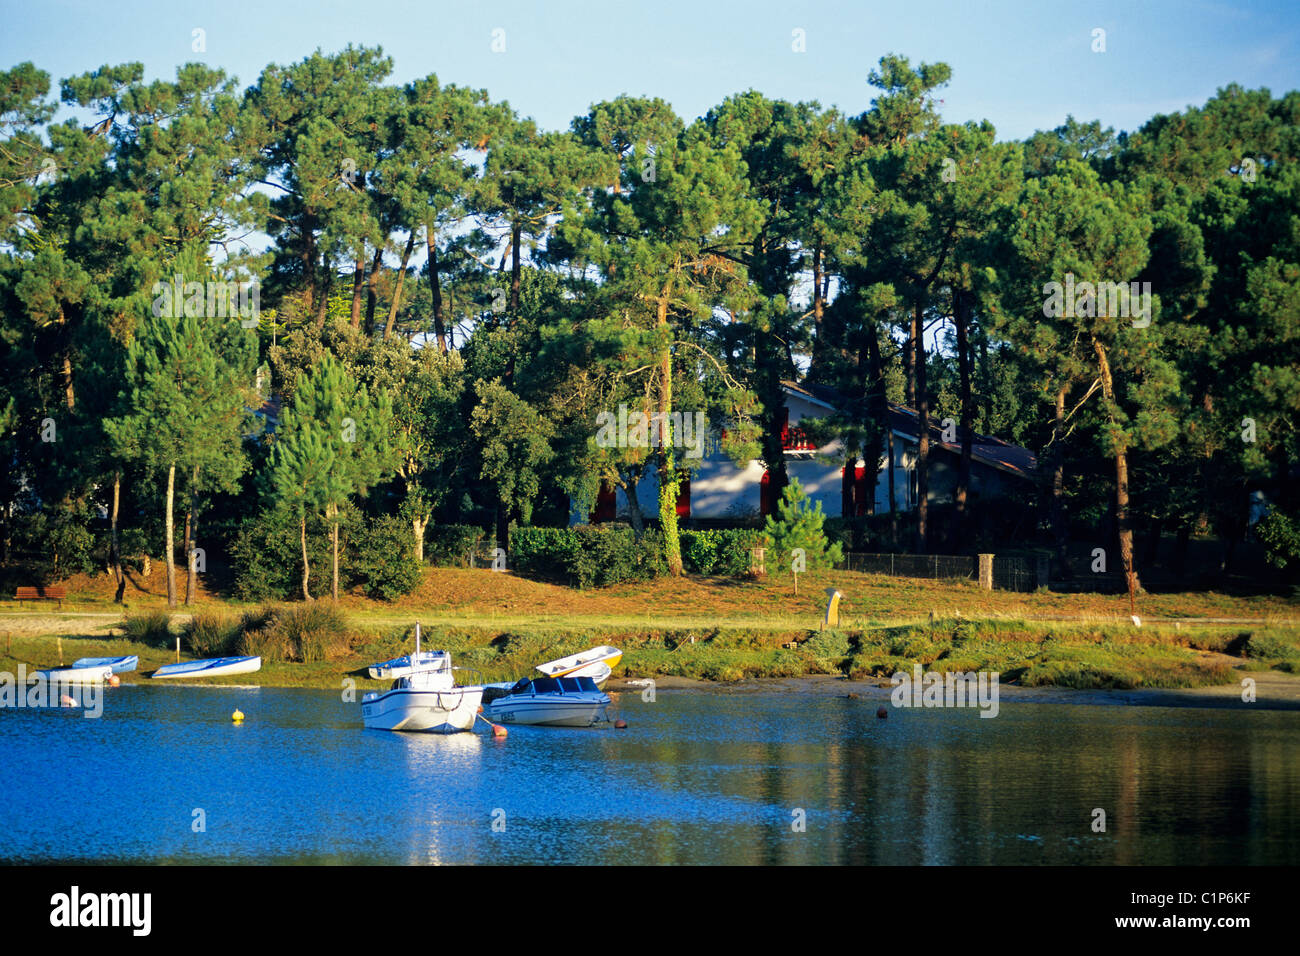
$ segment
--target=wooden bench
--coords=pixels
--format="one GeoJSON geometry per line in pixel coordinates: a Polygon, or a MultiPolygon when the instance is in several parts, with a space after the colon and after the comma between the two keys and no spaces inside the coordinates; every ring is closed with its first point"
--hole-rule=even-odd
{"type": "Polygon", "coordinates": [[[61,610],[62,601],[66,598],[66,586],[51,586],[49,587],[17,587],[15,597],[20,604],[26,600],[53,600],[58,601],[61,610]]]}

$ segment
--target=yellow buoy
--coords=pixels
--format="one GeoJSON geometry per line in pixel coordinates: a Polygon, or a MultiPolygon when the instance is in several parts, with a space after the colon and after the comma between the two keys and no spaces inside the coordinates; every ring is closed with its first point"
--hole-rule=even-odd
{"type": "Polygon", "coordinates": [[[243,721],[245,716],[240,710],[236,709],[232,714],[232,722],[238,723],[243,721]]]}

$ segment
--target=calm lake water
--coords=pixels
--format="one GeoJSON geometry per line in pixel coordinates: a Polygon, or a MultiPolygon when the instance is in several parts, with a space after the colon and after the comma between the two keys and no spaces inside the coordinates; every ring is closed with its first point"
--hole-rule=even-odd
{"type": "Polygon", "coordinates": [[[69,710],[0,710],[0,861],[307,863],[397,863],[1300,864],[1300,712],[1103,706],[1003,702],[996,719],[980,719],[977,710],[893,710],[886,721],[875,717],[876,701],[763,692],[724,694],[661,690],[652,704],[631,691],[614,697],[628,730],[512,727],[503,742],[481,734],[411,735],[362,730],[358,705],[321,690],[125,687],[109,692],[100,720],[69,710]],[[1093,808],[1106,810],[1106,833],[1092,832],[1093,808]],[[248,718],[238,727],[228,717],[237,706],[248,718]],[[194,832],[195,810],[202,810],[206,832],[194,832]]]}

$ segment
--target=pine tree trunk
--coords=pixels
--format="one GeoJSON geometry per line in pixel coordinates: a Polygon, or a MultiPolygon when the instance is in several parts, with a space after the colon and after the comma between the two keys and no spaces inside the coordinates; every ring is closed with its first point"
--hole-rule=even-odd
{"type": "Polygon", "coordinates": [[[338,596],[339,562],[338,557],[339,523],[337,519],[337,506],[331,506],[332,530],[332,572],[331,595],[333,601],[337,602],[338,596]]]}
{"type": "Polygon", "coordinates": [[[197,491],[198,465],[193,470],[191,485],[190,505],[186,516],[184,553],[187,559],[187,576],[185,604],[190,607],[195,596],[196,588],[196,576],[197,572],[194,552],[194,539],[197,533],[197,491]]]}
{"type": "MultiPolygon", "coordinates": [[[[672,361],[671,348],[665,347],[660,363],[660,397],[659,410],[662,415],[663,429],[662,461],[659,486],[659,516],[665,543],[665,555],[669,572],[674,577],[681,576],[683,569],[676,507],[679,487],[679,481],[675,467],[675,457],[669,423],[673,400],[672,361]]],[[[665,286],[658,305],[658,323],[661,328],[667,327],[667,318],[669,287],[665,286]]]]}
{"type": "Polygon", "coordinates": [[[169,464],[166,497],[165,526],[165,552],[167,587],[168,608],[175,608],[177,603],[175,572],[174,537],[174,505],[175,463],[169,464]]]}
{"type": "MultiPolygon", "coordinates": [[[[1116,437],[1115,442],[1115,460],[1116,482],[1115,513],[1118,541],[1130,599],[1130,610],[1135,613],[1135,596],[1140,585],[1134,564],[1132,531],[1129,521],[1129,492],[1127,450],[1124,437],[1116,437]]],[[[1115,402],[1112,376],[1106,350],[1100,341],[1094,339],[1094,347],[1098,360],[1104,394],[1109,406],[1115,402]]]]}
{"type": "Polygon", "coordinates": [[[520,224],[515,223],[512,227],[510,307],[512,316],[518,316],[520,304],[521,258],[521,247],[522,237],[520,224]]]}
{"type": "Polygon", "coordinates": [[[959,366],[961,411],[961,453],[955,499],[956,508],[958,541],[965,543],[969,522],[968,502],[973,446],[973,420],[971,374],[971,352],[969,340],[969,314],[966,308],[966,296],[958,290],[955,294],[954,318],[956,325],[956,342],[959,366]]]}
{"type": "Polygon", "coordinates": [[[919,553],[925,553],[928,549],[928,469],[929,447],[929,408],[926,379],[926,362],[923,338],[923,307],[919,299],[914,306],[912,328],[913,353],[918,433],[917,469],[918,509],[917,546],[919,553]]]}
{"type": "Polygon", "coordinates": [[[111,515],[111,558],[116,584],[115,603],[121,604],[124,598],[125,584],[125,578],[122,566],[118,525],[120,505],[121,472],[117,470],[114,474],[112,510],[111,515]]]}
{"type": "Polygon", "coordinates": [[[416,238],[416,231],[413,227],[410,233],[403,254],[396,282],[393,298],[390,307],[382,339],[386,341],[392,332],[401,301],[403,285],[411,254],[412,254],[416,238]]]}
{"type": "Polygon", "coordinates": [[[845,465],[842,470],[841,493],[841,518],[850,519],[857,516],[857,505],[855,493],[856,485],[856,470],[857,458],[855,454],[846,457],[845,465]]]}
{"type": "Polygon", "coordinates": [[[1068,553],[1068,532],[1065,515],[1064,502],[1064,457],[1065,407],[1069,387],[1067,383],[1059,389],[1056,397],[1053,433],[1053,463],[1052,496],[1050,514],[1056,548],[1057,561],[1062,574],[1068,576],[1070,572],[1068,553]]]}
{"type": "Polygon", "coordinates": [[[354,262],[354,273],[351,309],[351,322],[353,329],[360,330],[362,294],[365,282],[365,262],[363,258],[357,258],[354,262]]]}
{"type": "Polygon", "coordinates": [[[890,516],[891,550],[896,549],[898,537],[898,517],[896,495],[895,456],[894,430],[887,426],[886,437],[888,464],[888,497],[890,516]]]}
{"type": "Polygon", "coordinates": [[[378,292],[376,286],[376,281],[381,271],[383,251],[382,245],[376,252],[367,277],[366,285],[367,289],[366,321],[366,335],[372,335],[374,331],[374,317],[377,306],[378,292]]]}
{"type": "Polygon", "coordinates": [[[426,244],[428,259],[428,268],[432,301],[434,330],[440,352],[444,353],[448,351],[446,332],[443,310],[443,302],[438,274],[436,242],[434,225],[430,223],[426,228],[426,244]]]}
{"type": "Polygon", "coordinates": [[[311,599],[309,592],[309,568],[306,529],[305,511],[300,518],[301,544],[301,549],[303,566],[301,583],[304,601],[310,601],[311,599]]]}

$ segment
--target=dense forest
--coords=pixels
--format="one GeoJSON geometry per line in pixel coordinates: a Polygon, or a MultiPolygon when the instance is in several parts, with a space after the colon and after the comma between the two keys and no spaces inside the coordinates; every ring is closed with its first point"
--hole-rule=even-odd
{"type": "Polygon", "coordinates": [[[511,530],[561,526],[590,511],[602,485],[630,489],[648,472],[660,475],[659,513],[632,516],[636,541],[651,542],[663,573],[683,573],[676,493],[692,466],[670,439],[642,447],[601,447],[595,421],[620,405],[659,414],[702,411],[728,456],[765,462],[778,492],[787,483],[781,435],[784,380],[833,386],[847,399],[818,438],[841,440],[848,460],[880,448],[890,401],[918,412],[920,505],[901,536],[870,516],[850,531],[849,546],[969,553],[998,527],[968,497],[972,431],[1030,447],[1040,460],[1031,531],[1019,544],[1050,548],[1064,564],[1072,537],[1099,541],[1138,588],[1145,541],[1215,535],[1230,569],[1239,543],[1258,539],[1279,566],[1300,559],[1300,96],[1228,86],[1206,103],[1123,133],[1072,118],[1023,142],[1001,141],[989,122],[944,123],[937,98],[951,69],[889,55],[872,71],[862,113],[740,92],[688,123],[661,99],[626,96],[595,104],[564,131],[545,131],[487,93],[425,78],[399,86],[381,49],[352,48],[266,69],[248,89],[207,65],[186,64],[172,81],[146,81],[141,64],[109,66],[61,81],[58,97],[73,116],[57,123],[49,76],[28,62],[0,74],[0,455],[4,456],[2,554],[6,580],[112,572],[121,597],[128,566],[164,561],[170,604],[193,599],[196,573],[217,572],[242,597],[402,592],[448,537],[474,528],[512,552],[511,530]],[[939,513],[927,504],[928,422],[957,421],[963,455],[954,506],[939,513]],[[1132,300],[1099,294],[1104,283],[1146,293],[1132,300]],[[1272,509],[1253,526],[1251,496],[1272,509]]]}

